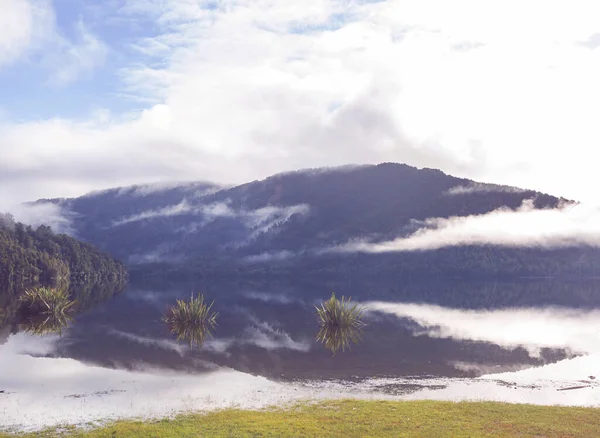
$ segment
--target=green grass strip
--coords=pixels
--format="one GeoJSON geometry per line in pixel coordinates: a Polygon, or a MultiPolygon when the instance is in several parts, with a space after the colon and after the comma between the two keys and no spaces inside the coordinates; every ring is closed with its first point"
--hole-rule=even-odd
{"type": "Polygon", "coordinates": [[[388,437],[480,437],[489,436],[500,437],[527,436],[546,437],[589,437],[600,436],[600,409],[567,407],[552,407],[485,402],[459,402],[416,401],[402,402],[343,400],[312,404],[304,404],[285,409],[270,409],[258,411],[231,409],[213,412],[182,415],[172,419],[139,421],[121,421],[107,424],[99,428],[87,430],[68,428],[55,429],[24,436],[121,437],[388,437]]]}

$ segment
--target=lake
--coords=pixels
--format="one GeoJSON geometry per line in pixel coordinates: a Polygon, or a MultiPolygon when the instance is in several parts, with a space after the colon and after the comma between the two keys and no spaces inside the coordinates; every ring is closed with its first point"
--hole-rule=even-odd
{"type": "MultiPolygon", "coordinates": [[[[562,282],[543,280],[525,280],[518,282],[466,282],[457,280],[421,282],[402,282],[389,279],[366,280],[306,278],[294,282],[279,278],[207,279],[194,283],[168,284],[130,283],[124,291],[75,316],[74,323],[60,334],[36,339],[32,336],[12,335],[4,347],[6,352],[0,362],[5,377],[0,377],[0,389],[17,396],[21,393],[39,397],[30,387],[42,381],[50,388],[54,372],[42,378],[36,364],[25,362],[24,356],[42,358],[49,371],[60,360],[70,359],[68,367],[83,363],[88,369],[80,371],[83,383],[98,379],[93,389],[67,388],[60,401],[78,394],[84,396],[99,393],[106,399],[114,391],[128,392],[130,388],[101,382],[126,382],[128,374],[113,374],[105,378],[99,367],[137,373],[132,381],[143,381],[142,373],[180,378],[209,379],[226,371],[229,380],[252,378],[261,385],[287,385],[301,391],[311,388],[311,397],[325,387],[332,393],[368,383],[368,394],[393,395],[429,394],[426,398],[435,398],[452,384],[457,389],[483,375],[515,372],[549,364],[574,363],[568,359],[600,352],[600,281],[562,282]],[[332,353],[315,339],[318,328],[315,307],[335,291],[338,297],[349,296],[366,308],[361,341],[348,351],[332,353]],[[214,309],[218,314],[218,326],[201,348],[176,341],[161,318],[169,305],[200,291],[210,301],[214,300],[214,309]],[[28,381],[27,366],[34,372],[28,381]]],[[[499,392],[513,384],[508,373],[507,378],[494,379],[499,392]]],[[[563,377],[565,381],[589,378],[583,375],[563,377]]],[[[18,424],[19,413],[13,410],[11,424],[18,424]]],[[[508,395],[496,395],[499,399],[511,401],[508,395]]],[[[9,395],[0,400],[8,405],[9,395]]],[[[487,388],[483,394],[497,394],[487,388]]],[[[56,392],[64,388],[56,382],[56,392]]]]}
{"type": "MultiPolygon", "coordinates": [[[[306,281],[301,285],[266,279],[250,281],[206,281],[201,284],[183,284],[166,287],[143,287],[132,284],[122,293],[79,316],[57,345],[56,354],[110,367],[137,368],[147,366],[199,372],[215,365],[278,379],[360,378],[378,376],[420,376],[471,377],[490,370],[503,371],[558,361],[568,356],[561,348],[546,348],[547,340],[530,339],[525,333],[510,346],[500,340],[508,326],[525,322],[516,308],[528,309],[533,312],[554,308],[557,315],[566,309],[591,310],[600,305],[600,283],[561,283],[529,281],[520,283],[471,283],[459,282],[404,284],[344,283],[337,281],[306,281]],[[335,355],[314,340],[318,329],[314,306],[328,298],[332,291],[361,303],[415,304],[414,309],[407,309],[400,315],[383,312],[368,312],[361,342],[349,351],[335,355]],[[161,319],[167,307],[179,298],[186,298],[202,291],[208,300],[215,301],[213,309],[219,313],[217,330],[201,349],[176,342],[161,319]],[[480,334],[474,321],[473,332],[459,337],[434,333],[439,324],[457,326],[480,317],[480,334]],[[455,316],[458,321],[448,322],[443,309],[464,310],[455,316]],[[502,314],[503,324],[492,328],[481,315],[488,315],[488,319],[498,318],[502,314]],[[428,308],[432,314],[429,320],[419,320],[418,313],[428,308]],[[530,354],[533,349],[539,349],[539,354],[530,354]]],[[[554,324],[553,315],[548,314],[548,324],[554,324]]]]}

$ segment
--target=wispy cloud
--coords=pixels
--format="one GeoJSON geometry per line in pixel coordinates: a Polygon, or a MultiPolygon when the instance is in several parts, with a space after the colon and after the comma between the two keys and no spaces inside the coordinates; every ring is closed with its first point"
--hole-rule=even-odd
{"type": "Polygon", "coordinates": [[[233,339],[229,338],[217,338],[215,339],[208,339],[203,345],[203,350],[213,352],[213,353],[229,355],[228,351],[230,347],[234,345],[237,342],[233,339]]]}
{"type": "Polygon", "coordinates": [[[431,337],[473,341],[489,342],[507,348],[513,349],[519,347],[526,349],[532,355],[537,356],[542,348],[565,349],[574,353],[600,353],[600,333],[597,328],[597,322],[600,317],[600,311],[596,310],[585,311],[565,308],[527,309],[508,309],[487,311],[454,309],[431,305],[412,304],[374,301],[363,303],[368,312],[379,312],[413,320],[421,326],[422,330],[416,331],[414,335],[425,335],[431,337]]]}
{"type": "Polygon", "coordinates": [[[270,350],[286,349],[303,352],[308,352],[311,348],[311,342],[305,339],[299,341],[293,340],[289,334],[281,330],[275,328],[270,324],[266,322],[257,321],[254,325],[244,330],[243,343],[254,345],[264,349],[270,350]]]}
{"type": "Polygon", "coordinates": [[[308,339],[295,340],[286,332],[265,321],[260,320],[251,314],[246,314],[251,323],[238,336],[229,338],[217,338],[208,340],[204,345],[204,349],[220,354],[231,354],[230,349],[234,347],[241,347],[251,345],[270,351],[281,350],[289,350],[301,352],[308,352],[311,348],[311,341],[308,339]]]}
{"type": "Polygon", "coordinates": [[[109,333],[114,336],[146,346],[158,348],[175,352],[182,358],[187,350],[185,346],[169,339],[158,339],[137,335],[133,333],[125,332],[119,330],[111,329],[109,333]]]}
{"type": "Polygon", "coordinates": [[[47,225],[51,227],[54,232],[58,233],[73,234],[72,222],[73,216],[71,212],[60,204],[50,203],[20,204],[4,203],[0,199],[0,212],[6,212],[12,214],[16,221],[35,227],[42,225],[47,225]]]}
{"type": "Polygon", "coordinates": [[[504,364],[482,363],[456,361],[451,363],[452,366],[461,371],[468,372],[473,372],[478,375],[482,375],[496,373],[511,373],[529,368],[532,368],[530,364],[504,364]]]}
{"type": "Polygon", "coordinates": [[[496,245],[514,247],[534,247],[553,248],[583,245],[600,246],[600,207],[583,204],[567,204],[555,209],[535,209],[532,201],[525,201],[521,207],[515,210],[504,208],[486,214],[443,218],[431,218],[423,221],[424,226],[410,236],[382,242],[372,242],[364,241],[352,242],[332,250],[334,251],[351,252],[382,253],[387,252],[429,250],[452,246],[467,245],[496,245]]]}
{"type": "Polygon", "coordinates": [[[44,0],[4,0],[2,7],[2,13],[0,17],[0,26],[3,30],[0,36],[0,67],[14,63],[24,58],[31,62],[40,62],[40,66],[49,73],[49,82],[56,85],[64,85],[77,79],[83,75],[91,73],[95,69],[103,64],[109,52],[109,48],[97,35],[93,34],[81,19],[74,23],[68,23],[74,28],[76,37],[72,39],[66,37],[62,29],[58,25],[56,15],[51,2],[44,0]]]}
{"type": "Polygon", "coordinates": [[[183,255],[173,250],[175,245],[170,242],[167,242],[157,245],[153,250],[146,252],[130,254],[127,258],[127,261],[132,264],[156,263],[163,262],[175,263],[182,262],[184,259],[183,255]]]}
{"type": "Polygon", "coordinates": [[[52,9],[48,3],[44,1],[28,0],[4,0],[2,4],[2,14],[0,14],[0,49],[0,69],[17,61],[42,42],[42,40],[52,32],[54,16],[52,9]]]}
{"type": "Polygon", "coordinates": [[[277,225],[286,222],[294,215],[306,215],[310,210],[310,206],[306,204],[301,204],[287,207],[271,206],[264,207],[253,211],[243,212],[244,220],[248,227],[253,229],[253,232],[249,239],[251,239],[269,231],[277,225]]]}
{"type": "Polygon", "coordinates": [[[297,303],[302,301],[298,299],[285,294],[277,294],[269,293],[258,291],[246,291],[242,293],[243,297],[268,303],[271,302],[283,304],[288,304],[297,303]]]}
{"type": "Polygon", "coordinates": [[[179,204],[154,210],[148,210],[113,222],[113,226],[117,226],[159,217],[166,217],[179,215],[191,212],[192,208],[185,199],[179,204]]]}
{"type": "Polygon", "coordinates": [[[103,42],[86,27],[84,23],[80,21],[76,26],[78,37],[78,41],[73,41],[67,40],[61,37],[57,41],[58,49],[46,57],[45,61],[51,72],[50,82],[59,85],[65,85],[78,79],[83,75],[90,74],[96,68],[103,65],[109,52],[108,46],[103,42]]]}
{"type": "Polygon", "coordinates": [[[220,217],[235,217],[240,215],[232,210],[227,203],[220,202],[204,205],[196,205],[192,206],[185,198],[181,203],[153,210],[148,210],[113,222],[114,226],[122,225],[154,218],[176,216],[190,213],[202,215],[202,221],[199,225],[199,227],[220,217]]]}
{"type": "Polygon", "coordinates": [[[475,193],[521,193],[526,190],[520,188],[500,185],[494,184],[490,184],[473,182],[473,183],[466,185],[460,185],[450,188],[446,193],[449,195],[463,195],[475,193]]]}
{"type": "Polygon", "coordinates": [[[116,226],[161,217],[167,217],[188,214],[198,215],[202,220],[181,231],[192,232],[221,217],[238,218],[251,232],[248,239],[250,240],[273,229],[277,225],[284,223],[296,214],[303,215],[308,213],[310,207],[304,204],[287,207],[281,207],[269,206],[255,210],[235,209],[231,207],[229,201],[206,204],[192,204],[185,198],[181,203],[153,210],[149,210],[112,222],[116,226]]]}
{"type": "Polygon", "coordinates": [[[145,184],[141,184],[119,188],[117,194],[120,196],[126,195],[131,196],[138,196],[142,197],[175,189],[184,190],[190,196],[197,198],[214,193],[221,189],[221,187],[206,183],[175,181],[167,181],[163,182],[151,183],[145,184]],[[213,186],[210,188],[206,188],[207,185],[213,186]]]}
{"type": "Polygon", "coordinates": [[[287,260],[296,256],[297,255],[295,252],[287,250],[282,250],[280,251],[276,251],[266,252],[258,254],[245,257],[244,260],[250,263],[262,263],[274,261],[282,261],[287,260]]]}
{"type": "Polygon", "coordinates": [[[127,298],[133,301],[142,301],[148,303],[157,308],[164,310],[166,306],[166,301],[165,294],[163,293],[152,290],[129,290],[125,296],[127,298]]]}

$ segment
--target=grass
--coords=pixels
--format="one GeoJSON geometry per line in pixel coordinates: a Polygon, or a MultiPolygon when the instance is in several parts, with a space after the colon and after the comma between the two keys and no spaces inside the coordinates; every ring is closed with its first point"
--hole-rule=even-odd
{"type": "Polygon", "coordinates": [[[218,314],[212,311],[212,307],[214,303],[208,304],[204,301],[204,296],[202,295],[195,297],[192,295],[190,299],[186,301],[182,300],[177,300],[176,304],[169,307],[163,319],[167,324],[171,332],[176,335],[178,340],[184,340],[188,342],[191,348],[194,343],[200,347],[204,342],[205,338],[211,336],[213,329],[218,325],[216,321],[218,314]]]}
{"type": "Polygon", "coordinates": [[[364,309],[357,304],[351,305],[351,298],[346,299],[344,296],[339,301],[333,292],[331,298],[320,305],[316,307],[317,316],[319,325],[319,330],[317,334],[317,341],[322,343],[335,354],[340,350],[343,352],[350,349],[351,343],[358,343],[360,340],[361,331],[365,324],[362,320],[364,309]]]}
{"type": "Polygon", "coordinates": [[[49,333],[59,332],[72,321],[71,314],[75,301],[71,300],[68,293],[65,289],[57,289],[41,287],[26,291],[19,299],[20,303],[20,312],[19,326],[21,330],[32,334],[41,335],[49,333]]]}
{"type": "MultiPolygon", "coordinates": [[[[192,414],[161,421],[122,421],[99,428],[86,431],[70,428],[63,434],[74,437],[322,437],[481,437],[485,436],[504,437],[520,436],[553,437],[591,437],[600,435],[600,409],[564,407],[550,407],[483,402],[461,402],[413,401],[407,402],[342,400],[313,404],[303,404],[292,408],[255,411],[229,409],[206,414],[192,414]]],[[[32,435],[45,437],[58,436],[56,429],[32,435]]]]}

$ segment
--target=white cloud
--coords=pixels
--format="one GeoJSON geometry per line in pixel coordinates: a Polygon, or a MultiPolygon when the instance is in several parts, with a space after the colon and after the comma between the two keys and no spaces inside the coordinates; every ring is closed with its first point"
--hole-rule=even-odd
{"type": "Polygon", "coordinates": [[[219,217],[234,217],[238,215],[227,203],[221,202],[205,205],[198,207],[199,211],[205,216],[206,216],[206,220],[213,220],[219,217]]]}
{"type": "Polygon", "coordinates": [[[57,49],[47,57],[45,61],[52,72],[50,81],[58,85],[63,85],[76,80],[82,75],[88,74],[104,63],[109,51],[108,46],[91,33],[81,20],[77,25],[78,41],[70,41],[62,37],[57,37],[56,41],[57,49]]]}
{"type": "Polygon", "coordinates": [[[224,354],[228,356],[230,354],[226,351],[236,342],[232,339],[208,339],[203,345],[203,350],[204,350],[219,354],[224,354]]]}
{"type": "Polygon", "coordinates": [[[268,303],[287,304],[295,304],[302,303],[302,301],[296,298],[293,298],[285,294],[273,294],[265,292],[249,290],[241,294],[246,298],[250,299],[257,300],[268,303]]]}
{"type": "Polygon", "coordinates": [[[0,200],[0,212],[7,212],[13,215],[16,221],[35,227],[42,225],[47,225],[51,227],[55,233],[60,233],[73,234],[71,219],[71,214],[58,204],[51,203],[19,204],[5,203],[0,200]]]}
{"type": "Polygon", "coordinates": [[[253,322],[251,326],[246,327],[239,337],[231,338],[224,338],[208,339],[202,346],[203,350],[227,356],[231,355],[230,349],[234,347],[241,347],[249,345],[254,346],[270,351],[280,350],[284,349],[301,352],[308,352],[311,348],[311,343],[308,339],[295,340],[286,332],[275,328],[269,323],[251,318],[253,322]]]}
{"type": "Polygon", "coordinates": [[[120,195],[138,196],[142,197],[178,188],[194,194],[192,196],[197,198],[214,193],[220,189],[220,187],[216,186],[206,189],[201,182],[199,188],[197,183],[192,183],[181,181],[164,181],[166,182],[161,182],[130,186],[119,188],[117,193],[120,195]]]}
{"type": "Polygon", "coordinates": [[[311,348],[311,341],[304,339],[299,341],[293,340],[289,334],[281,330],[275,328],[269,323],[262,321],[256,321],[254,325],[245,330],[241,343],[251,344],[270,351],[280,349],[286,349],[303,352],[308,352],[311,348]]]}
{"type": "Polygon", "coordinates": [[[117,226],[149,219],[160,217],[166,217],[179,215],[187,213],[192,211],[192,207],[188,204],[186,200],[183,200],[182,202],[176,205],[170,206],[155,210],[150,210],[142,212],[114,222],[113,223],[114,226],[117,226]]]}
{"type": "Polygon", "coordinates": [[[3,0],[1,8],[0,19],[0,52],[0,68],[7,66],[16,61],[21,57],[25,55],[38,38],[47,30],[52,20],[52,12],[49,2],[45,0],[3,0]]]}
{"type": "Polygon", "coordinates": [[[0,26],[3,30],[0,34],[0,66],[10,63],[22,53],[29,45],[32,22],[32,13],[31,6],[27,1],[17,0],[6,0],[2,6],[3,12],[0,16],[0,26]]]}
{"type": "MultiPolygon", "coordinates": [[[[176,216],[186,214],[194,214],[202,218],[200,222],[191,224],[179,230],[186,232],[193,232],[218,218],[226,217],[231,218],[238,218],[250,232],[246,241],[238,244],[244,244],[262,234],[268,232],[278,225],[286,222],[294,215],[306,215],[310,209],[308,205],[302,204],[285,207],[270,206],[254,210],[234,209],[229,204],[229,199],[225,202],[216,202],[207,204],[192,205],[185,199],[178,204],[157,209],[144,211],[113,222],[114,227],[134,222],[161,217],[176,216]]],[[[284,257],[285,253],[281,253],[278,257],[284,257]]]]}
{"type": "Polygon", "coordinates": [[[86,74],[103,64],[108,52],[108,46],[92,33],[82,21],[73,24],[78,38],[74,40],[65,37],[56,20],[55,12],[50,0],[4,0],[2,4],[2,12],[0,16],[0,68],[11,65],[22,59],[26,59],[32,62],[33,68],[39,68],[31,56],[36,55],[42,67],[49,71],[51,84],[63,85],[79,78],[82,74],[86,74]]]}
{"type": "Polygon", "coordinates": [[[195,1],[161,2],[149,1],[128,2],[111,13],[159,30],[158,34],[131,42],[140,55],[121,71],[126,92],[150,103],[142,113],[106,122],[55,120],[5,124],[0,129],[0,151],[4,159],[0,166],[0,188],[12,187],[18,199],[82,194],[86,190],[153,180],[191,179],[243,182],[284,170],[315,166],[400,161],[423,167],[436,167],[457,175],[543,191],[582,200],[594,199],[599,130],[593,106],[600,98],[600,59],[592,40],[600,31],[595,19],[600,8],[595,1],[533,2],[441,1],[410,2],[403,0],[372,2],[312,0],[299,4],[290,0],[222,1],[210,9],[195,1]]]}
{"type": "Polygon", "coordinates": [[[409,236],[382,242],[368,242],[364,241],[352,242],[331,251],[377,253],[401,251],[412,251],[436,249],[449,246],[470,245],[495,245],[519,247],[538,247],[551,248],[584,245],[600,247],[600,207],[582,204],[567,204],[555,209],[534,209],[532,201],[525,201],[519,209],[513,210],[506,208],[499,209],[487,214],[445,218],[431,218],[424,221],[425,226],[409,236]]]}
{"type": "MultiPolygon", "coordinates": [[[[310,210],[310,206],[306,204],[300,204],[287,207],[270,206],[247,212],[244,213],[244,221],[247,227],[253,230],[247,241],[257,238],[259,236],[272,230],[277,226],[286,222],[294,215],[307,215],[310,210]]],[[[282,251],[277,254],[271,254],[270,257],[274,256],[281,259],[286,258],[292,255],[286,251],[282,251]]]]}
{"type": "Polygon", "coordinates": [[[297,255],[294,252],[286,250],[279,251],[271,251],[245,257],[245,261],[252,263],[262,263],[274,261],[281,261],[289,259],[297,255]]]}
{"type": "Polygon", "coordinates": [[[188,348],[170,339],[157,339],[138,335],[113,329],[108,332],[117,337],[125,339],[129,341],[141,344],[145,346],[153,347],[162,349],[172,351],[183,357],[188,348]]]}
{"type": "Polygon", "coordinates": [[[458,340],[489,342],[510,349],[521,347],[536,357],[542,348],[564,349],[573,353],[582,354],[600,353],[600,333],[597,329],[597,321],[600,316],[600,312],[596,310],[581,310],[562,308],[530,309],[505,309],[488,311],[455,309],[431,305],[383,302],[363,302],[368,312],[380,312],[414,320],[423,327],[423,331],[415,334],[439,338],[450,338],[458,340]]]}
{"type": "Polygon", "coordinates": [[[446,192],[449,195],[463,195],[475,193],[521,193],[525,191],[524,189],[509,186],[505,186],[493,184],[487,184],[474,182],[466,185],[460,185],[453,187],[446,192]]]}

